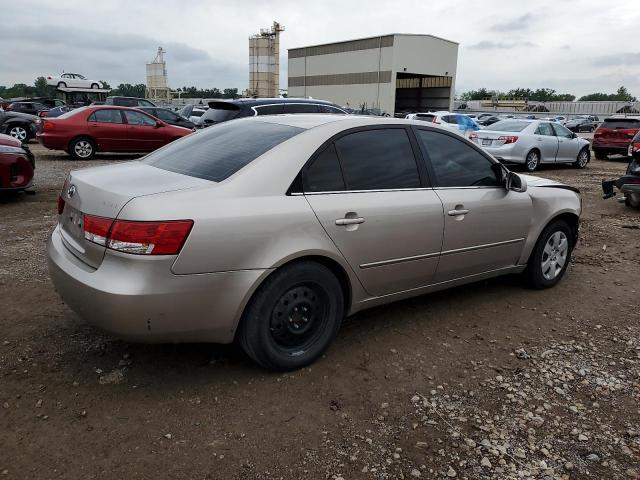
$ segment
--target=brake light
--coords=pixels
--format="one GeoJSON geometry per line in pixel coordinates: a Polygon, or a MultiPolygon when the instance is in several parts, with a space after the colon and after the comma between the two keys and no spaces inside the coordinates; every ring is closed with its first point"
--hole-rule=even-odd
{"type": "Polygon", "coordinates": [[[159,221],[137,221],[117,220],[89,215],[84,215],[84,235],[86,240],[120,252],[147,255],[169,255],[179,253],[193,225],[193,220],[159,221]]]}
{"type": "Polygon", "coordinates": [[[634,153],[640,151],[640,142],[634,142],[633,144],[632,142],[631,149],[632,153],[634,153]]]}
{"type": "Polygon", "coordinates": [[[39,118],[40,117],[47,117],[48,115],[48,111],[44,110],[40,111],[38,113],[39,118]]]}
{"type": "Polygon", "coordinates": [[[43,130],[50,130],[54,129],[54,123],[50,121],[44,121],[42,125],[43,130]]]}
{"type": "Polygon", "coordinates": [[[58,215],[60,215],[63,213],[65,204],[65,201],[61,194],[59,196],[57,202],[57,207],[58,215]]]}
{"type": "Polygon", "coordinates": [[[518,136],[501,136],[497,138],[499,141],[503,141],[505,145],[506,144],[510,144],[514,143],[518,140],[518,136]]]}
{"type": "Polygon", "coordinates": [[[438,117],[433,117],[433,123],[440,124],[441,124],[441,123],[438,117]]]}

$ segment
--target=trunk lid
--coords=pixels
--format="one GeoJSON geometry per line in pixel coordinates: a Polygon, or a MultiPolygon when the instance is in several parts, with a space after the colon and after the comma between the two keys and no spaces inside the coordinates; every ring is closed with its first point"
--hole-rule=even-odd
{"type": "Polygon", "coordinates": [[[104,258],[105,247],[84,239],[84,214],[115,219],[124,206],[133,198],[166,192],[213,185],[209,181],[164,170],[138,162],[129,162],[120,164],[74,171],[69,174],[60,195],[65,204],[58,219],[63,241],[68,249],[78,258],[92,267],[97,268],[104,258]]]}

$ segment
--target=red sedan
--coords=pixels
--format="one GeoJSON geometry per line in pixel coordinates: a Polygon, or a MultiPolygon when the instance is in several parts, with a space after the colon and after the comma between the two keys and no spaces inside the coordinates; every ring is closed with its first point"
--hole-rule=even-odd
{"type": "Polygon", "coordinates": [[[40,130],[36,136],[39,142],[48,149],[67,151],[74,158],[84,160],[93,158],[96,152],[150,152],[172,141],[192,133],[192,130],[170,125],[155,117],[133,108],[100,105],[79,108],[68,112],[57,118],[43,118],[40,130]]]}
{"type": "Polygon", "coordinates": [[[33,156],[26,145],[22,145],[21,141],[8,135],[0,134],[0,191],[14,191],[23,190],[31,186],[33,180],[35,164],[33,156]]]}

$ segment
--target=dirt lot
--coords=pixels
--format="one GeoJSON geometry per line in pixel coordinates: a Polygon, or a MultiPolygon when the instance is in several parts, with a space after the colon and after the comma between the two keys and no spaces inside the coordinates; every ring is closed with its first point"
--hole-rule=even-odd
{"type": "Polygon", "coordinates": [[[593,161],[587,169],[543,168],[538,174],[578,186],[585,196],[582,236],[566,279],[555,289],[535,292],[522,287],[517,277],[504,277],[371,310],[349,319],[326,356],[310,368],[281,376],[260,370],[233,346],[187,345],[134,345],[117,340],[83,324],[57,297],[48,278],[44,251],[46,238],[56,222],[55,201],[68,170],[124,159],[103,156],[92,162],[74,162],[33,145],[38,158],[36,194],[0,197],[0,478],[25,479],[242,479],[549,478],[640,479],[640,212],[600,198],[600,179],[624,172],[624,161],[593,161]]]}

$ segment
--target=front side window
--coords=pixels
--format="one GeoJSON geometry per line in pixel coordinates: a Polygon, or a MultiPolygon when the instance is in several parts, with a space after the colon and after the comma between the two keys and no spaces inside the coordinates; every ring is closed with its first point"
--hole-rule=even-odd
{"type": "Polygon", "coordinates": [[[162,120],[166,121],[167,122],[172,122],[177,121],[179,120],[178,115],[170,111],[162,109],[157,109],[156,112],[157,112],[156,116],[162,120]]]}
{"type": "Polygon", "coordinates": [[[345,187],[339,161],[334,144],[330,144],[316,157],[303,173],[303,189],[305,193],[314,192],[327,192],[344,190],[345,187]]]}
{"type": "Polygon", "coordinates": [[[558,124],[553,124],[553,127],[558,137],[569,138],[573,138],[573,134],[570,130],[563,126],[558,124]]]}
{"type": "Polygon", "coordinates": [[[301,113],[318,113],[318,109],[317,105],[313,104],[285,104],[284,109],[284,113],[296,114],[301,113]]]}
{"type": "Polygon", "coordinates": [[[155,126],[157,122],[147,115],[137,111],[125,110],[124,113],[128,124],[133,125],[155,126]]]}
{"type": "MultiPolygon", "coordinates": [[[[114,109],[103,109],[95,111],[89,118],[88,121],[92,122],[105,123],[116,123],[118,124],[123,123],[121,115],[120,110],[114,109]]],[[[66,117],[64,115],[59,118],[66,117]]]]}
{"type": "Polygon", "coordinates": [[[266,152],[305,130],[301,128],[258,121],[250,122],[226,122],[206,129],[196,135],[188,136],[148,155],[143,162],[156,167],[173,172],[216,182],[221,182],[266,152]]]}
{"type": "Polygon", "coordinates": [[[407,132],[403,129],[398,128],[394,129],[383,129],[367,130],[346,135],[335,142],[340,158],[347,190],[366,190],[415,188],[420,187],[420,179],[414,155],[407,132]]]}
{"type": "Polygon", "coordinates": [[[537,128],[535,132],[535,134],[540,135],[551,136],[555,136],[555,134],[552,128],[550,123],[540,123],[537,128]]]}
{"type": "Polygon", "coordinates": [[[440,187],[500,186],[490,161],[474,148],[466,144],[461,140],[439,132],[423,130],[418,130],[417,134],[423,148],[426,152],[433,168],[439,188],[440,187]]]}

